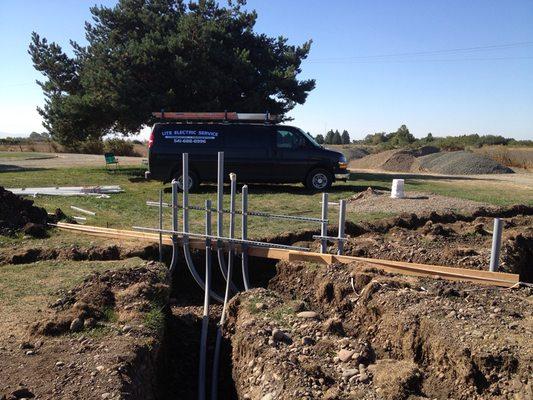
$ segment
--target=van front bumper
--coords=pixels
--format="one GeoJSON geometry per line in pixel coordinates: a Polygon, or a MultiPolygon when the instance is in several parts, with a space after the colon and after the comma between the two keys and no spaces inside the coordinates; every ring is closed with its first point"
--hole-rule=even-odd
{"type": "Polygon", "coordinates": [[[335,180],[338,181],[347,181],[349,177],[350,174],[347,172],[343,173],[336,173],[335,176],[335,180]]]}

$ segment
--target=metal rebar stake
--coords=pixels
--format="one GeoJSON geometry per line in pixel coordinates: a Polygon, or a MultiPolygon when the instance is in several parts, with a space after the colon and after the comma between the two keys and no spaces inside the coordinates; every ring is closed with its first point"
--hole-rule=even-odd
{"type": "Polygon", "coordinates": [[[205,280],[204,303],[203,312],[202,327],[200,345],[199,376],[198,386],[199,384],[198,397],[199,400],[206,400],[206,374],[207,352],[207,340],[209,324],[209,293],[211,285],[211,241],[210,237],[211,233],[211,200],[205,200],[205,229],[206,237],[205,241],[206,249],[205,280]]]}
{"type": "MultiPolygon", "coordinates": [[[[242,188],[242,215],[241,237],[243,240],[247,240],[247,227],[248,199],[248,186],[244,185],[242,188]]],[[[248,258],[247,245],[243,244],[241,247],[242,251],[241,258],[242,256],[242,274],[245,291],[250,289],[248,267],[248,258]]]]}
{"type": "Polygon", "coordinates": [[[490,263],[489,269],[491,272],[495,272],[498,270],[500,254],[501,243],[502,229],[502,222],[500,218],[495,218],[494,221],[493,230],[492,245],[490,263]]]}
{"type": "Polygon", "coordinates": [[[340,200],[339,205],[339,217],[338,236],[339,240],[338,241],[338,249],[337,253],[338,255],[342,255],[344,250],[344,244],[345,228],[346,200],[340,200]]]}
{"type": "MultiPolygon", "coordinates": [[[[163,190],[160,190],[159,193],[159,229],[162,230],[163,228],[163,190]]],[[[159,254],[159,262],[163,262],[163,251],[162,236],[162,232],[160,232],[159,235],[159,248],[158,246],[159,254]]]]}
{"type": "Polygon", "coordinates": [[[327,251],[327,239],[324,238],[327,236],[327,232],[328,204],[328,193],[323,193],[322,196],[322,208],[321,219],[323,220],[321,223],[321,236],[323,237],[321,240],[321,253],[326,253],[327,251]]]}

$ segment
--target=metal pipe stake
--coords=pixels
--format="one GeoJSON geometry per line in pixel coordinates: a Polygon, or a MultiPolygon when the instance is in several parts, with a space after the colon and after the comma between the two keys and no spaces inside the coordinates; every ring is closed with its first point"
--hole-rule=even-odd
{"type": "Polygon", "coordinates": [[[489,270],[492,272],[496,272],[499,266],[500,252],[501,245],[502,227],[502,222],[500,218],[495,218],[494,221],[492,243],[491,256],[489,270]]]}
{"type": "MultiPolygon", "coordinates": [[[[163,199],[163,190],[160,190],[159,193],[159,229],[162,230],[163,228],[163,205],[162,207],[163,199]]],[[[159,262],[163,262],[163,251],[162,236],[162,232],[160,232],[159,235],[159,248],[158,246],[159,254],[159,262]]]]}

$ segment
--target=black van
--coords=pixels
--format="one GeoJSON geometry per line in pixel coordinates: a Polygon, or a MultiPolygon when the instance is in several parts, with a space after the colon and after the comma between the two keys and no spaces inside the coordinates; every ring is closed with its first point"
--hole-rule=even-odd
{"type": "Polygon", "coordinates": [[[346,180],[348,176],[346,159],[342,153],[323,148],[308,134],[296,127],[261,123],[186,123],[166,122],[154,124],[149,141],[149,169],[146,173],[147,178],[168,182],[176,177],[181,187],[181,153],[189,153],[189,180],[190,190],[195,190],[201,182],[217,182],[217,152],[224,151],[225,171],[237,173],[238,182],[251,183],[288,183],[303,182],[309,189],[321,191],[329,189],[335,180],[346,180]]]}

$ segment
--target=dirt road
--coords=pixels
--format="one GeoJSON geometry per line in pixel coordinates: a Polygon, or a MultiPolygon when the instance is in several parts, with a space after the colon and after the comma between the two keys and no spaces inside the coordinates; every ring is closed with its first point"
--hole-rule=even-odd
{"type": "MultiPolygon", "coordinates": [[[[29,153],[27,158],[20,157],[14,158],[0,156],[0,171],[11,171],[24,169],[69,168],[73,167],[100,166],[105,167],[104,155],[83,154],[71,153],[42,153],[42,157],[35,158],[29,153]]],[[[126,157],[121,156],[117,158],[120,165],[136,165],[141,166],[143,157],[126,157]]]]}

